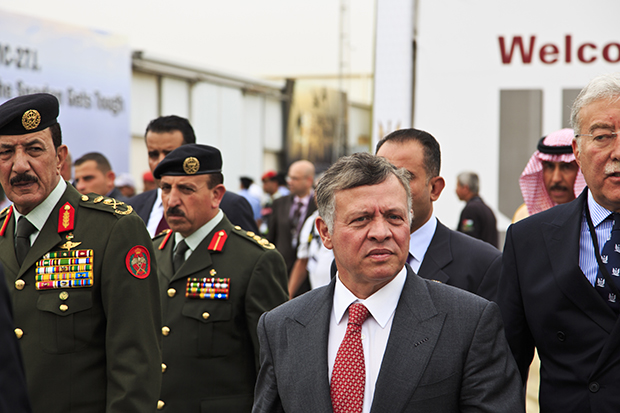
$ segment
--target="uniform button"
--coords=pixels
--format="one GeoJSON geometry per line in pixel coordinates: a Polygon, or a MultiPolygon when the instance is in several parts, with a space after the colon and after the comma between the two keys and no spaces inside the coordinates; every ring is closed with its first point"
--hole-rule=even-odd
{"type": "Polygon", "coordinates": [[[21,339],[24,333],[22,329],[18,328],[17,327],[14,331],[17,338],[17,339],[21,339]]]}
{"type": "Polygon", "coordinates": [[[63,291],[59,293],[59,299],[64,301],[68,299],[69,297],[69,293],[67,291],[63,291]]]}
{"type": "Polygon", "coordinates": [[[565,341],[566,337],[565,333],[561,331],[559,331],[558,330],[557,335],[558,340],[562,342],[565,341]]]}
{"type": "Polygon", "coordinates": [[[176,290],[173,288],[171,288],[167,290],[167,293],[169,297],[174,297],[176,293],[176,290]]]}
{"type": "Polygon", "coordinates": [[[166,371],[167,367],[167,365],[163,363],[161,365],[162,373],[164,373],[166,371]]]}
{"type": "Polygon", "coordinates": [[[66,312],[69,308],[68,305],[64,304],[61,304],[59,307],[59,308],[62,312],[66,312]]]}
{"type": "Polygon", "coordinates": [[[18,290],[23,290],[23,289],[25,286],[25,281],[20,279],[15,281],[15,288],[18,290]]]}
{"type": "Polygon", "coordinates": [[[157,408],[158,410],[162,410],[163,409],[165,405],[164,401],[160,400],[159,400],[157,404],[157,408]]]}
{"type": "Polygon", "coordinates": [[[589,384],[589,390],[594,393],[598,392],[598,391],[600,387],[599,383],[595,382],[593,382],[589,384]]]}
{"type": "Polygon", "coordinates": [[[204,312],[202,315],[203,319],[207,320],[210,316],[211,315],[207,312],[204,312]]]}
{"type": "Polygon", "coordinates": [[[164,336],[168,336],[170,333],[170,328],[166,326],[162,327],[162,333],[164,336]]]}

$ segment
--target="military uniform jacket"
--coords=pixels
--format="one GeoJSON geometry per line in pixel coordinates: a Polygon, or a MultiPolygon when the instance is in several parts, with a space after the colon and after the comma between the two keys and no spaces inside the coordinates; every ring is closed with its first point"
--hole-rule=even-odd
{"type": "Polygon", "coordinates": [[[164,318],[163,336],[163,379],[160,400],[164,412],[248,412],[252,409],[254,388],[258,370],[259,347],[256,328],[260,315],[288,300],[286,268],[282,256],[265,240],[232,224],[225,217],[199,245],[174,275],[173,268],[174,233],[169,232],[154,239],[164,318]],[[204,290],[205,284],[219,284],[218,292],[204,290]],[[200,293],[193,286],[202,285],[203,298],[185,296],[200,293]],[[223,294],[219,299],[215,294],[223,294]]]}
{"type": "Polygon", "coordinates": [[[69,184],[44,225],[20,268],[14,252],[14,217],[9,207],[0,216],[0,223],[4,223],[0,243],[0,259],[4,266],[7,285],[12,293],[16,331],[22,350],[29,392],[34,413],[99,412],[146,412],[155,410],[161,378],[159,333],[161,317],[158,289],[152,244],[142,220],[125,205],[114,205],[113,200],[95,195],[82,196],[69,184]],[[92,286],[76,288],[56,288],[37,290],[35,273],[46,252],[65,251],[60,247],[68,242],[79,243],[72,250],[92,251],[92,286]],[[132,267],[132,260],[142,256],[142,266],[132,267]],[[73,222],[74,229],[61,232],[61,226],[73,222]]]}

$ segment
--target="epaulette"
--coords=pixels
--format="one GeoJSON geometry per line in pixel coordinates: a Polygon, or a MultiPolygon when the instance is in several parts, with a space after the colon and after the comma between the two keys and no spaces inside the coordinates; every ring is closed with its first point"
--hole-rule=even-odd
{"type": "Polygon", "coordinates": [[[123,202],[110,197],[106,197],[92,193],[87,195],[81,195],[81,206],[82,206],[112,213],[119,217],[131,214],[133,211],[133,207],[123,202]]]}
{"type": "Polygon", "coordinates": [[[163,230],[154,237],[153,238],[153,242],[157,241],[162,238],[164,238],[163,239],[158,247],[159,251],[160,250],[164,249],[166,244],[173,233],[174,232],[169,229],[164,229],[166,230],[163,230]]]}
{"type": "Polygon", "coordinates": [[[2,210],[0,213],[0,236],[4,236],[7,226],[13,211],[13,206],[11,205],[2,210]]]}
{"type": "Polygon", "coordinates": [[[250,231],[243,230],[240,226],[234,226],[234,229],[233,233],[245,239],[250,240],[254,243],[265,249],[270,250],[275,249],[275,246],[266,239],[260,236],[255,234],[254,232],[250,231]]]}

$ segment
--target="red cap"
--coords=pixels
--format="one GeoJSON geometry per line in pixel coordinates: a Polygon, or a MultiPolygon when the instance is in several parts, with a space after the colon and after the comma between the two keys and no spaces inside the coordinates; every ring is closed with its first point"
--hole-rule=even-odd
{"type": "Polygon", "coordinates": [[[143,174],[143,181],[150,182],[154,182],[154,179],[152,174],[151,171],[148,171],[143,174]]]}
{"type": "Polygon", "coordinates": [[[264,173],[261,179],[263,181],[268,180],[272,180],[276,178],[277,176],[277,172],[272,170],[270,171],[266,171],[268,172],[264,173]]]}

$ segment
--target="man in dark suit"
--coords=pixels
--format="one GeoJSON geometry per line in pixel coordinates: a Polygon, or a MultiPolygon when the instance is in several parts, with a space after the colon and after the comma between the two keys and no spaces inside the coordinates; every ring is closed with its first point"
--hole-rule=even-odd
{"type": "Polygon", "coordinates": [[[445,181],[440,175],[441,154],[439,144],[431,134],[413,128],[399,130],[388,135],[378,142],[376,150],[377,155],[387,158],[395,166],[407,169],[412,175],[410,183],[414,215],[411,231],[408,262],[416,273],[423,278],[437,281],[463,289],[491,300],[495,300],[499,276],[501,271],[501,252],[489,244],[448,228],[433,215],[433,204],[439,197],[445,186],[445,181]]]}
{"type": "Polygon", "coordinates": [[[287,300],[285,265],[281,256],[267,240],[232,225],[218,206],[225,191],[221,172],[222,160],[219,150],[210,146],[192,144],[182,146],[170,153],[155,169],[154,176],[161,181],[165,214],[172,230],[155,238],[162,305],[164,310],[163,379],[159,406],[167,412],[250,412],[253,402],[253,391],[258,370],[258,342],[256,328],[260,315],[287,300]]]}
{"type": "Polygon", "coordinates": [[[127,198],[123,196],[119,189],[115,185],[116,174],[112,171],[111,166],[108,160],[103,154],[96,152],[92,152],[84,155],[75,161],[74,166],[74,186],[80,193],[85,194],[94,193],[119,200],[126,203],[127,198]]]}
{"type": "MultiPolygon", "coordinates": [[[[267,238],[273,243],[284,258],[289,276],[297,259],[297,249],[299,242],[298,236],[304,222],[316,209],[313,188],[315,169],[313,164],[305,159],[292,163],[289,168],[287,179],[291,193],[275,200],[272,205],[272,213],[269,220],[267,238]]],[[[310,290],[310,285],[307,276],[301,286],[297,289],[296,296],[310,290]]]]}
{"type": "Polygon", "coordinates": [[[329,285],[311,291],[263,315],[260,320],[258,330],[261,352],[261,368],[257,383],[254,412],[392,412],[524,412],[522,384],[504,336],[499,310],[495,303],[461,290],[419,278],[406,264],[412,211],[407,172],[395,167],[383,158],[365,153],[359,153],[339,159],[324,175],[317,188],[319,215],[317,226],[324,245],[334,251],[338,274],[329,285]],[[365,312],[367,319],[354,320],[359,312],[365,312]]]}
{"type": "MultiPolygon", "coordinates": [[[[193,128],[187,119],[175,115],[158,117],[151,121],[147,127],[145,135],[145,142],[147,147],[149,167],[152,172],[168,153],[183,145],[196,143],[196,138],[193,128]]],[[[163,217],[163,213],[160,189],[155,189],[136,195],[127,202],[132,205],[137,214],[143,219],[152,238],[168,226],[163,217]]],[[[258,233],[258,228],[253,216],[252,208],[246,199],[232,192],[226,192],[220,206],[232,223],[250,231],[258,233]]]]}
{"type": "Polygon", "coordinates": [[[619,292],[617,283],[617,252],[620,242],[614,234],[620,218],[613,214],[620,211],[620,141],[616,135],[620,127],[620,73],[595,77],[581,92],[573,104],[571,119],[575,133],[572,145],[576,160],[588,186],[577,199],[531,216],[509,227],[506,239],[498,299],[506,327],[506,334],[524,381],[536,346],[541,361],[541,381],[539,398],[541,412],[610,413],[617,412],[620,405],[620,351],[619,292]]]}
{"type": "Polygon", "coordinates": [[[17,97],[0,105],[0,182],[14,205],[0,212],[0,258],[12,297],[17,338],[20,342],[32,406],[35,413],[152,411],[156,405],[161,381],[160,348],[161,310],[152,243],[143,223],[130,207],[111,198],[94,195],[82,195],[59,176],[67,151],[57,119],[60,104],[54,95],[36,94],[17,97]]]}
{"type": "Polygon", "coordinates": [[[0,412],[23,413],[27,413],[31,412],[30,405],[28,398],[21,354],[15,334],[10,297],[5,280],[4,271],[0,263],[0,367],[0,408],[0,412]]]}

